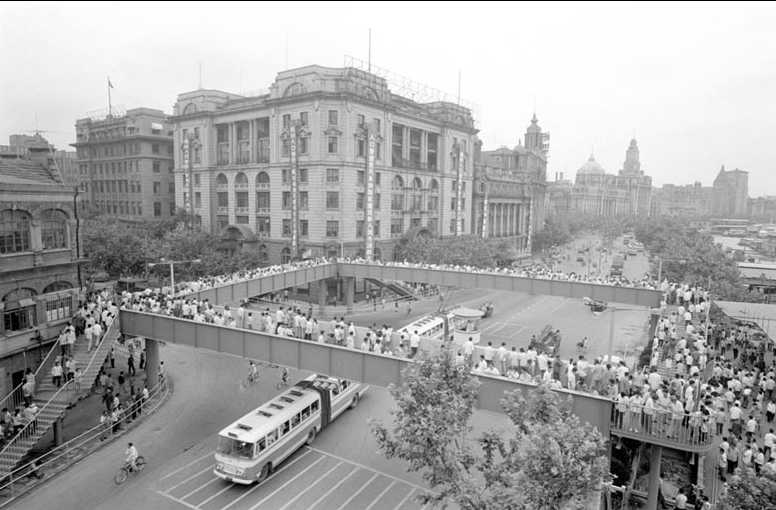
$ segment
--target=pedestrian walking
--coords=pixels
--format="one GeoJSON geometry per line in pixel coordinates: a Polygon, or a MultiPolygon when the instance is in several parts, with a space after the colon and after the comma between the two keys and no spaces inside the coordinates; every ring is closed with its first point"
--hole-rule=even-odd
{"type": "Polygon", "coordinates": [[[127,370],[128,376],[135,376],[136,374],[134,358],[134,354],[130,352],[127,362],[128,369],[127,370]]]}
{"type": "Polygon", "coordinates": [[[63,368],[61,365],[59,360],[56,360],[51,370],[52,381],[52,385],[54,385],[58,388],[61,387],[61,384],[63,372],[63,368]]]}
{"type": "Polygon", "coordinates": [[[139,369],[142,370],[145,368],[145,352],[143,351],[140,352],[139,365],[139,369]]]}
{"type": "Polygon", "coordinates": [[[110,352],[109,357],[111,366],[111,370],[115,368],[115,358],[114,349],[112,346],[110,352]]]}

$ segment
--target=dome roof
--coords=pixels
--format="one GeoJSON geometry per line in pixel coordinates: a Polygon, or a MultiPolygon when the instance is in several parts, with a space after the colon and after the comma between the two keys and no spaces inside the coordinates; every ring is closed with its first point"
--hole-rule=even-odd
{"type": "Polygon", "coordinates": [[[595,160],[592,154],[587,161],[583,166],[578,169],[577,174],[605,174],[605,169],[595,160]]]}

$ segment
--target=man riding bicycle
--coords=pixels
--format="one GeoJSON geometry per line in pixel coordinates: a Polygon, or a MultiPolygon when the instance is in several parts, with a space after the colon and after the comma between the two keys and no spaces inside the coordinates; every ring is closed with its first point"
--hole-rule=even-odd
{"type": "Polygon", "coordinates": [[[256,364],[252,361],[250,361],[249,366],[249,381],[254,382],[258,380],[258,370],[256,364]]]}
{"type": "Polygon", "coordinates": [[[287,385],[288,383],[288,377],[289,375],[287,367],[283,367],[281,373],[281,381],[283,385],[287,385]]]}
{"type": "Polygon", "coordinates": [[[134,446],[132,442],[128,443],[128,447],[125,452],[126,459],[126,463],[132,471],[136,471],[136,461],[138,457],[138,451],[134,446]]]}

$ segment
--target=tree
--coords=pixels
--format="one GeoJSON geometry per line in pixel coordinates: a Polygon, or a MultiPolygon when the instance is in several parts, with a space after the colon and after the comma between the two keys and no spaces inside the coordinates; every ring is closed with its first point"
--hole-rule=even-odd
{"type": "Polygon", "coordinates": [[[433,238],[425,236],[417,236],[412,239],[403,239],[397,247],[397,259],[413,262],[421,262],[432,261],[436,263],[459,265],[470,265],[478,267],[491,267],[495,264],[494,247],[486,240],[474,235],[468,235],[446,238],[433,238]]]}
{"type": "Polygon", "coordinates": [[[763,472],[759,477],[752,469],[744,467],[734,476],[729,480],[726,492],[720,501],[722,510],[760,510],[768,508],[776,508],[776,476],[772,473],[763,472]]]}
{"type": "Polygon", "coordinates": [[[392,432],[375,420],[370,424],[380,449],[388,458],[397,458],[408,462],[410,472],[420,472],[431,490],[420,497],[421,501],[439,507],[452,502],[464,510],[543,510],[558,509],[590,496],[608,477],[605,441],[599,432],[572,415],[568,402],[563,402],[556,392],[542,386],[524,396],[519,390],[508,394],[501,403],[512,424],[507,431],[490,430],[472,441],[469,423],[477,396],[478,380],[469,372],[470,366],[456,367],[453,354],[448,348],[405,368],[404,383],[401,387],[391,386],[390,391],[397,404],[392,432]]]}

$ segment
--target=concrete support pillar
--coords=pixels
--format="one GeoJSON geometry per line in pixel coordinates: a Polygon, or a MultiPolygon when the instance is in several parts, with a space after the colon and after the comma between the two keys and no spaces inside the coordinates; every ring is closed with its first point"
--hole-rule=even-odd
{"type": "Polygon", "coordinates": [[[61,417],[55,421],[53,425],[54,441],[54,445],[57,446],[61,445],[63,442],[63,420],[61,417]]]}
{"type": "Polygon", "coordinates": [[[355,277],[344,277],[342,282],[344,289],[344,299],[346,307],[348,313],[352,313],[352,309],[354,300],[355,290],[355,277]]]}
{"type": "Polygon", "coordinates": [[[146,365],[146,379],[149,389],[154,387],[159,382],[159,344],[156,340],[145,339],[146,365]]]}
{"type": "Polygon", "coordinates": [[[660,474],[660,470],[662,458],[662,447],[653,444],[650,448],[650,462],[649,460],[650,469],[648,477],[648,498],[646,508],[646,510],[657,510],[658,504],[658,497],[660,474]]]}

